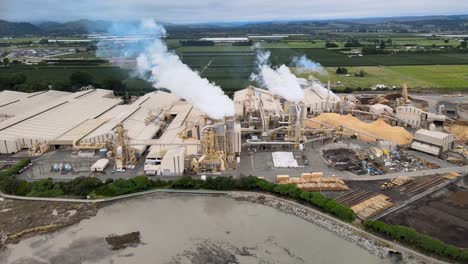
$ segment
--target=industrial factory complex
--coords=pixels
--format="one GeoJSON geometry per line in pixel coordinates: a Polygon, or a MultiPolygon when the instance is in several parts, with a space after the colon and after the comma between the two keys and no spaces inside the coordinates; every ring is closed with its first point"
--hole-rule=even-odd
{"type": "MultiPolygon", "coordinates": [[[[309,148],[324,147],[322,163],[328,163],[329,167],[360,174],[381,175],[392,172],[424,169],[430,161],[409,163],[406,167],[391,165],[391,155],[400,149],[429,154],[434,158],[444,157],[460,164],[466,163],[466,155],[462,142],[456,140],[453,135],[444,131],[444,123],[456,121],[443,114],[427,112],[409,99],[408,90],[405,86],[402,93],[390,96],[374,95],[372,99],[367,95],[336,95],[319,82],[300,79],[305,99],[300,102],[289,102],[267,90],[250,86],[234,93],[235,116],[217,120],[212,119],[188,102],[168,92],[156,91],[137,98],[126,104],[111,91],[86,86],[76,94],[51,90],[31,94],[12,91],[0,92],[0,153],[16,156],[26,154],[35,157],[39,163],[53,153],[64,153],[55,161],[51,158],[47,167],[65,177],[89,176],[97,171],[103,173],[111,171],[116,177],[129,170],[136,170],[131,174],[143,174],[154,176],[178,176],[186,174],[238,175],[245,173],[255,173],[262,176],[262,172],[255,172],[255,156],[270,155],[261,165],[270,164],[272,168],[289,168],[298,171],[308,172],[316,166],[307,155],[309,148]],[[329,146],[343,141],[356,142],[355,146],[369,144],[367,148],[346,147],[352,154],[345,157],[329,146]],[[388,156],[388,160],[368,162],[374,157],[388,156]],[[290,157],[290,162],[278,162],[276,157],[290,157]],[[249,158],[253,164],[243,166],[249,158]],[[106,168],[96,168],[100,164],[106,168]]],[[[269,169],[265,168],[266,174],[275,174],[269,169]]],[[[50,173],[44,168],[40,168],[46,174],[50,173]]]]}
{"type": "Polygon", "coordinates": [[[400,92],[381,94],[335,94],[329,89],[329,85],[313,80],[298,79],[305,99],[298,102],[289,101],[265,89],[249,86],[233,94],[234,115],[215,120],[191,103],[169,92],[158,90],[125,102],[108,90],[84,87],[79,92],[71,93],[51,90],[33,93],[6,91],[0,92],[0,161],[4,167],[28,156],[33,163],[17,177],[29,181],[51,178],[60,182],[90,176],[104,180],[146,175],[151,178],[174,179],[186,175],[199,178],[254,175],[279,184],[292,184],[304,190],[323,192],[352,209],[360,219],[381,219],[400,224],[424,227],[429,215],[435,215],[440,226],[456,226],[465,230],[456,234],[438,232],[433,234],[461,246],[466,246],[464,236],[467,230],[452,216],[464,210],[463,199],[458,193],[464,192],[468,167],[466,104],[467,95],[440,95],[436,101],[433,96],[426,100],[424,95],[410,96],[405,84],[400,92]],[[455,195],[441,208],[429,203],[441,192],[455,195]],[[425,207],[412,207],[407,205],[423,198],[430,204],[425,207]]]}

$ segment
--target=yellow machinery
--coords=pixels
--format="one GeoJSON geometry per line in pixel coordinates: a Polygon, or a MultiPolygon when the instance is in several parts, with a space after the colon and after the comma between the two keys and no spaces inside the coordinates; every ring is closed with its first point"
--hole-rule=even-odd
{"type": "Polygon", "coordinates": [[[402,87],[402,98],[401,98],[397,100],[397,104],[398,106],[403,105],[407,105],[411,103],[411,99],[410,101],[409,96],[408,90],[407,83],[405,82],[402,87]]]}
{"type": "Polygon", "coordinates": [[[226,123],[211,125],[204,128],[202,132],[202,145],[203,155],[199,158],[193,158],[192,163],[192,170],[197,173],[208,172],[213,173],[225,171],[230,165],[236,163],[235,152],[234,148],[232,144],[235,137],[233,127],[234,123],[231,121],[226,121],[226,123]]]}
{"type": "Polygon", "coordinates": [[[118,123],[116,128],[113,145],[113,150],[112,150],[115,161],[115,170],[123,170],[132,166],[136,165],[136,154],[135,150],[128,145],[128,139],[122,123],[118,123]]]}
{"type": "Polygon", "coordinates": [[[40,142],[32,145],[29,151],[29,155],[32,156],[39,156],[48,151],[50,147],[50,146],[47,142],[41,143],[40,142]]]}

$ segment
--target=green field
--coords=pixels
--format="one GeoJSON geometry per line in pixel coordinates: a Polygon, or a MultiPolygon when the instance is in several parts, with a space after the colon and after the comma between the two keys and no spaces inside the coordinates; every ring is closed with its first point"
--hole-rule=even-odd
{"type": "Polygon", "coordinates": [[[249,77],[255,68],[255,56],[252,47],[236,46],[216,46],[212,47],[181,47],[176,50],[182,61],[193,69],[199,72],[202,77],[206,78],[220,86],[227,91],[232,91],[244,88],[249,84],[249,77]]]}
{"type": "Polygon", "coordinates": [[[419,65],[461,65],[468,64],[468,53],[456,54],[396,54],[374,55],[367,55],[360,57],[357,56],[351,57],[340,52],[326,49],[301,48],[299,49],[267,49],[271,51],[271,61],[274,65],[289,64],[294,56],[306,55],[310,59],[320,63],[325,66],[381,66],[379,65],[388,66],[419,65]]]}
{"type": "Polygon", "coordinates": [[[395,66],[373,67],[347,67],[351,76],[339,75],[335,73],[336,67],[327,67],[328,76],[314,74],[315,77],[324,82],[330,79],[335,89],[354,88],[368,88],[377,84],[382,84],[390,87],[394,86],[401,87],[402,83],[406,81],[410,88],[432,89],[445,90],[468,90],[468,65],[459,65],[439,66],[432,65],[430,66],[395,66]],[[360,70],[364,70],[368,75],[365,77],[354,77],[353,73],[359,73],[360,70]],[[340,86],[336,82],[341,82],[340,86]]]}
{"type": "Polygon", "coordinates": [[[82,52],[80,53],[74,53],[61,55],[55,56],[51,56],[54,58],[81,58],[85,59],[96,58],[96,56],[95,52],[82,52]]]}
{"type": "Polygon", "coordinates": [[[60,82],[64,82],[68,81],[70,76],[73,72],[80,71],[87,72],[91,74],[96,82],[100,82],[107,79],[114,79],[125,80],[128,76],[128,72],[118,67],[106,66],[74,66],[25,66],[3,69],[2,68],[0,72],[8,74],[11,73],[20,73],[25,75],[28,83],[32,83],[37,82],[46,81],[50,83],[60,82]]]}

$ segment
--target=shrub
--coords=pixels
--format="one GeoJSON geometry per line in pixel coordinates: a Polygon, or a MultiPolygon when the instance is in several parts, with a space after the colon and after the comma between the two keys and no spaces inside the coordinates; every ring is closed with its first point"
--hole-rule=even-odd
{"type": "Polygon", "coordinates": [[[214,177],[216,178],[209,177],[206,181],[204,185],[205,189],[218,190],[233,190],[236,188],[237,184],[236,180],[235,180],[231,177],[214,177]]]}
{"type": "Polygon", "coordinates": [[[448,257],[457,260],[461,260],[463,261],[468,260],[468,251],[465,250],[463,251],[453,245],[449,245],[441,241],[428,236],[417,232],[415,229],[404,226],[387,224],[383,222],[379,221],[367,221],[363,224],[366,228],[385,235],[391,238],[408,244],[414,246],[418,248],[437,255],[442,256],[448,257]]]}
{"type": "Polygon", "coordinates": [[[65,194],[76,195],[76,196],[85,197],[91,193],[94,190],[98,188],[104,184],[98,178],[90,177],[79,177],[69,182],[62,184],[62,188],[65,194]]]}
{"type": "Polygon", "coordinates": [[[205,182],[201,180],[192,179],[191,177],[183,177],[181,178],[176,180],[171,183],[170,188],[179,189],[200,189],[204,187],[205,182]]]}
{"type": "Polygon", "coordinates": [[[32,162],[28,159],[25,159],[20,161],[14,165],[6,169],[0,171],[0,178],[8,176],[11,176],[18,173],[19,172],[25,167],[31,163],[32,162]]]}
{"type": "Polygon", "coordinates": [[[34,197],[55,197],[60,196],[64,194],[62,189],[61,188],[60,184],[56,183],[53,182],[51,178],[47,178],[49,179],[43,179],[36,182],[32,183],[31,191],[27,194],[27,196],[34,197]]]}
{"type": "Polygon", "coordinates": [[[272,192],[276,185],[273,183],[267,181],[263,179],[257,179],[257,187],[264,191],[271,192],[272,192]]]}
{"type": "Polygon", "coordinates": [[[241,178],[237,180],[237,189],[242,190],[251,190],[249,191],[257,190],[259,189],[257,185],[257,182],[258,178],[254,176],[250,176],[246,177],[241,177],[241,178]]]}

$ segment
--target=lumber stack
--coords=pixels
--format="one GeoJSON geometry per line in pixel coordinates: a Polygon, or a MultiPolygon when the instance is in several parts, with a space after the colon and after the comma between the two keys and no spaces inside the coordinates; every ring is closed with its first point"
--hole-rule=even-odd
{"type": "Polygon", "coordinates": [[[389,197],[382,194],[380,194],[367,199],[360,203],[355,205],[351,208],[356,214],[360,219],[365,220],[369,219],[369,218],[378,214],[393,206],[393,203],[390,202],[390,198],[389,197]]]}
{"type": "Polygon", "coordinates": [[[316,172],[312,173],[304,173],[299,177],[290,177],[286,175],[277,175],[277,184],[293,184],[299,188],[308,191],[344,191],[349,190],[349,187],[345,184],[343,180],[342,180],[337,177],[323,177],[323,172],[316,172]]]}

